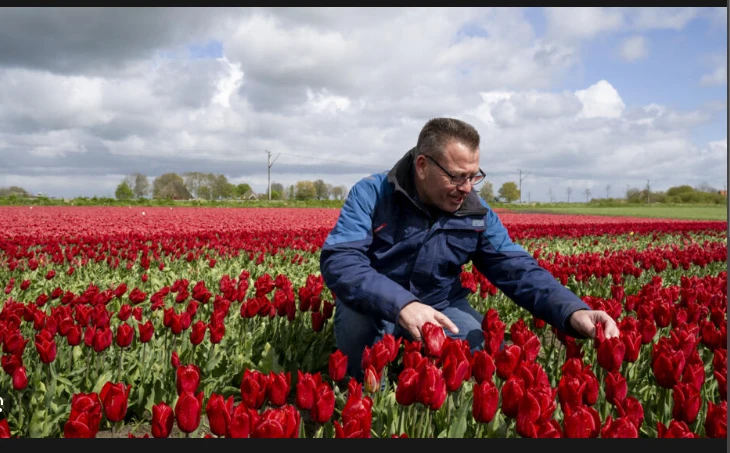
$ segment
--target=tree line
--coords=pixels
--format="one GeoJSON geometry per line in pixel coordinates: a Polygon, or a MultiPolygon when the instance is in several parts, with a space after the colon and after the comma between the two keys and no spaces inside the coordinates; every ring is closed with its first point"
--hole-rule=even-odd
{"type": "Polygon", "coordinates": [[[196,172],[186,172],[181,175],[171,172],[156,176],[151,183],[147,175],[140,173],[134,173],[126,176],[116,188],[115,197],[120,200],[138,199],[150,197],[154,199],[176,199],[180,200],[199,199],[209,200],[254,199],[264,198],[275,200],[343,200],[346,196],[348,191],[347,187],[342,185],[334,186],[320,179],[315,181],[298,181],[286,189],[281,183],[271,182],[271,195],[267,189],[263,194],[257,194],[248,183],[231,184],[224,174],[196,172]]]}
{"type": "MultiPolygon", "coordinates": [[[[722,204],[727,202],[727,190],[719,190],[705,182],[695,187],[688,185],[673,186],[665,191],[652,191],[648,183],[643,189],[627,186],[624,197],[614,198],[610,197],[611,185],[607,184],[605,188],[606,197],[595,198],[590,188],[584,189],[581,194],[585,197],[585,203],[591,203],[607,201],[612,202],[623,202],[631,204],[651,203],[684,204],[722,204]]],[[[511,203],[522,198],[517,183],[513,182],[504,182],[495,197],[492,183],[485,180],[479,190],[480,196],[487,201],[511,203]]],[[[573,195],[573,188],[569,186],[564,189],[567,196],[567,202],[571,202],[571,195],[573,195]]],[[[551,203],[556,200],[551,186],[547,194],[551,203]]],[[[573,202],[578,201],[574,197],[573,202]]]]}

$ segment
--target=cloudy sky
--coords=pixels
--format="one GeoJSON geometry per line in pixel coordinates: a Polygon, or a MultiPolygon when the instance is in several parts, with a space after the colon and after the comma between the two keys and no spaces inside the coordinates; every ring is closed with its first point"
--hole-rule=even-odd
{"type": "Polygon", "coordinates": [[[0,8],[0,187],[15,185],[54,197],[111,196],[126,174],[142,172],[152,179],[162,173],[196,171],[225,174],[231,183],[247,182],[259,193],[267,190],[268,150],[273,161],[270,180],[287,186],[301,180],[319,180],[348,187],[367,174],[389,169],[415,142],[422,125],[432,117],[453,116],[474,124],[481,136],[481,165],[496,190],[506,181],[522,182],[523,201],[566,201],[585,201],[588,190],[591,197],[623,196],[629,187],[663,190],[681,184],[727,187],[727,8],[228,8],[0,8]]]}

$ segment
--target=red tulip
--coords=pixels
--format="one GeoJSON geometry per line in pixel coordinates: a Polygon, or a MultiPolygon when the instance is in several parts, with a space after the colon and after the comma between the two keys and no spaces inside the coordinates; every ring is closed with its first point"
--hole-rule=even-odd
{"type": "Polygon", "coordinates": [[[131,385],[125,385],[122,383],[116,383],[106,382],[103,387],[99,395],[107,419],[112,422],[118,422],[123,420],[126,414],[128,402],[128,398],[131,387],[131,385]]]}
{"type": "Polygon", "coordinates": [[[273,371],[270,371],[269,376],[268,397],[269,403],[275,406],[283,406],[287,401],[289,395],[291,382],[291,373],[289,372],[274,373],[273,371]]]}
{"type": "Polygon", "coordinates": [[[361,437],[366,438],[371,438],[372,410],[372,399],[368,396],[362,398],[362,386],[353,380],[350,381],[349,388],[348,398],[342,411],[341,415],[342,421],[346,426],[354,421],[361,432],[361,437]]]}
{"type": "Polygon", "coordinates": [[[472,415],[477,422],[484,423],[488,423],[492,421],[499,406],[499,391],[495,385],[491,380],[486,380],[473,387],[473,394],[472,415]]]}
{"type": "Polygon", "coordinates": [[[441,350],[446,339],[446,335],[443,327],[429,322],[427,322],[421,327],[425,350],[425,354],[430,357],[437,358],[441,356],[441,350]]]}
{"type": "Polygon", "coordinates": [[[71,411],[68,420],[64,426],[64,437],[69,438],[94,438],[99,430],[101,419],[102,406],[99,400],[99,395],[95,393],[77,393],[72,396],[71,403],[71,411]]]}
{"type": "Polygon", "coordinates": [[[240,403],[232,410],[231,418],[228,427],[228,437],[233,438],[248,438],[259,415],[257,410],[253,409],[248,409],[244,403],[240,403]]]}
{"type": "Polygon", "coordinates": [[[514,375],[509,378],[506,381],[502,386],[501,390],[502,402],[502,411],[505,416],[509,418],[517,418],[519,403],[525,393],[525,389],[523,380],[514,375]]]}
{"type": "Polygon", "coordinates": [[[1,420],[0,421],[0,438],[11,438],[10,432],[10,428],[7,419],[3,419],[1,420]]]}
{"type": "Polygon", "coordinates": [[[563,412],[567,412],[572,409],[576,409],[584,404],[584,394],[587,384],[587,382],[582,379],[582,375],[567,374],[563,374],[558,384],[558,399],[563,410],[563,412]]]}
{"type": "Polygon", "coordinates": [[[2,342],[2,349],[3,353],[11,354],[19,356],[23,356],[22,355],[25,349],[26,345],[30,340],[23,337],[22,333],[18,330],[11,333],[6,333],[4,342],[2,342]]]}
{"type": "Polygon", "coordinates": [[[596,337],[595,341],[597,348],[597,361],[600,366],[610,372],[619,371],[622,363],[624,359],[626,347],[620,337],[614,337],[610,339],[606,339],[603,332],[603,327],[601,323],[597,323],[596,328],[596,337]]]}
{"type": "Polygon", "coordinates": [[[496,370],[496,367],[492,358],[486,350],[479,350],[474,352],[473,356],[472,373],[477,383],[481,383],[487,380],[491,381],[496,370]]]}
{"type": "Polygon", "coordinates": [[[416,395],[417,401],[427,406],[432,410],[438,410],[445,400],[447,395],[446,388],[446,384],[444,379],[442,370],[426,359],[424,359],[419,366],[418,373],[418,386],[416,395]]]}
{"type": "Polygon", "coordinates": [[[199,344],[203,341],[208,325],[204,322],[200,320],[193,324],[192,329],[190,335],[190,341],[194,346],[199,344]]]}
{"type": "Polygon", "coordinates": [[[685,383],[679,383],[673,389],[673,398],[674,402],[672,410],[672,414],[673,418],[679,421],[683,421],[689,424],[693,423],[696,419],[702,404],[700,393],[693,385],[685,383]]]}
{"type": "Polygon", "coordinates": [[[684,368],[685,362],[684,352],[680,351],[662,351],[657,354],[654,359],[652,365],[652,369],[658,385],[664,388],[673,388],[680,380],[681,374],[684,368]]]}
{"type": "Polygon", "coordinates": [[[25,367],[21,365],[12,375],[12,381],[13,389],[17,391],[22,390],[26,388],[28,384],[28,380],[25,367]]]}
{"type": "Polygon", "coordinates": [[[657,421],[657,438],[699,438],[697,434],[693,433],[685,422],[679,421],[672,419],[667,427],[661,422],[657,421]]]}
{"type": "Polygon", "coordinates": [[[252,438],[294,438],[298,437],[299,426],[300,422],[300,415],[297,409],[290,405],[287,405],[280,408],[272,408],[265,410],[255,422],[251,435],[252,438]]]}
{"type": "Polygon", "coordinates": [[[177,369],[180,365],[180,361],[179,356],[177,352],[173,350],[171,354],[171,360],[170,358],[171,366],[175,369],[177,369]]]}
{"type": "Polygon", "coordinates": [[[124,348],[130,346],[134,337],[135,332],[133,327],[125,323],[121,323],[117,329],[116,339],[116,343],[118,347],[124,348]]]}
{"type": "Polygon", "coordinates": [[[708,401],[708,405],[706,417],[704,424],[704,426],[707,437],[714,438],[727,438],[727,402],[723,401],[719,404],[715,404],[711,401],[708,401]]]}
{"type": "Polygon", "coordinates": [[[314,403],[309,412],[312,420],[316,423],[324,424],[331,420],[335,407],[335,395],[331,387],[326,383],[321,383],[316,390],[316,395],[314,403]]]}
{"type": "Polygon", "coordinates": [[[637,430],[640,429],[644,419],[644,411],[640,402],[634,396],[629,396],[624,401],[615,403],[617,410],[621,417],[628,417],[631,422],[636,426],[637,430]]]}
{"type": "Polygon", "coordinates": [[[616,371],[614,372],[609,372],[605,377],[605,395],[607,401],[615,406],[617,402],[622,402],[627,397],[628,389],[626,379],[620,372],[616,371]]]}
{"type": "Polygon", "coordinates": [[[233,396],[230,396],[226,402],[222,395],[213,393],[207,403],[205,409],[211,431],[218,437],[226,436],[228,432],[228,428],[233,410],[233,396]]]}
{"type": "Polygon", "coordinates": [[[163,401],[152,406],[152,435],[156,438],[167,438],[170,434],[173,427],[175,414],[173,412],[172,408],[163,401]]]}
{"type": "Polygon", "coordinates": [[[152,335],[154,335],[155,331],[155,327],[152,323],[152,321],[148,321],[142,324],[138,324],[139,330],[139,339],[142,343],[146,343],[152,339],[152,335]]]}
{"type": "Polygon", "coordinates": [[[248,408],[256,409],[260,409],[262,406],[268,391],[269,381],[269,377],[257,370],[253,370],[245,369],[240,386],[242,400],[248,408]]]}
{"type": "Polygon", "coordinates": [[[118,314],[117,312],[117,317],[122,321],[127,321],[127,320],[130,316],[132,313],[132,307],[128,304],[122,304],[120,308],[118,314]]]}
{"type": "Polygon", "coordinates": [[[566,438],[597,438],[601,427],[601,422],[598,412],[592,407],[584,405],[580,405],[574,408],[568,407],[563,420],[564,433],[566,438]]]}
{"type": "Polygon", "coordinates": [[[15,371],[23,365],[22,356],[12,355],[4,355],[0,357],[0,363],[4,371],[11,376],[15,373],[15,371]]]}
{"type": "Polygon", "coordinates": [[[638,438],[638,427],[627,417],[621,417],[613,420],[611,414],[607,418],[605,423],[600,432],[602,438],[638,438]]]}
{"type": "Polygon", "coordinates": [[[506,380],[511,376],[517,366],[518,363],[521,356],[521,348],[516,345],[510,345],[495,353],[494,359],[496,367],[497,376],[501,379],[506,380]]]}
{"type": "Polygon", "coordinates": [[[195,393],[198,389],[200,381],[200,368],[194,364],[187,365],[181,365],[176,368],[176,387],[178,395],[179,395],[185,392],[195,393]]]}
{"type": "Polygon", "coordinates": [[[203,393],[202,391],[195,395],[191,392],[183,392],[178,398],[175,408],[175,416],[177,423],[179,429],[186,433],[194,432],[199,426],[201,418],[201,413],[203,397],[203,393]]]}
{"type": "Polygon", "coordinates": [[[315,396],[318,387],[321,383],[321,374],[318,373],[314,375],[307,373],[303,373],[299,370],[297,370],[298,376],[296,387],[296,397],[295,401],[298,408],[302,410],[310,410],[314,404],[315,396]]]}
{"type": "Polygon", "coordinates": [[[405,368],[399,373],[395,396],[397,402],[401,405],[408,406],[416,402],[416,395],[418,388],[418,371],[414,368],[405,368]]]}
{"type": "Polygon", "coordinates": [[[108,348],[112,344],[113,336],[112,332],[108,325],[100,328],[95,329],[94,334],[92,340],[92,346],[95,352],[99,353],[103,351],[108,348]]]}
{"type": "Polygon", "coordinates": [[[48,333],[48,331],[43,330],[40,334],[35,336],[35,344],[41,363],[48,364],[55,360],[57,353],[57,345],[52,335],[48,333]],[[44,335],[45,332],[48,335],[44,335]]]}
{"type": "Polygon", "coordinates": [[[330,354],[328,363],[329,375],[332,380],[336,382],[341,381],[345,377],[347,365],[347,356],[342,353],[338,348],[334,353],[330,354]]]}

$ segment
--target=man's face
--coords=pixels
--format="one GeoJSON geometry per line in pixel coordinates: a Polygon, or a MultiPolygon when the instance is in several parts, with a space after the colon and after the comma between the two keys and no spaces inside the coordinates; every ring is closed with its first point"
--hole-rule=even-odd
{"type": "Polygon", "coordinates": [[[438,207],[446,212],[454,212],[460,207],[471,190],[472,186],[469,180],[457,187],[451,183],[451,178],[447,173],[456,176],[463,176],[470,177],[479,173],[479,149],[472,150],[457,141],[451,141],[446,146],[442,155],[431,159],[422,155],[418,156],[416,160],[416,185],[419,195],[424,203],[438,207]]]}

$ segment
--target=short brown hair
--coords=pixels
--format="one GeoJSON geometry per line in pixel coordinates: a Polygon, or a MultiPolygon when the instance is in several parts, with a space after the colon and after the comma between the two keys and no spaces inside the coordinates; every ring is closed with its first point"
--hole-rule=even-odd
{"type": "Polygon", "coordinates": [[[437,157],[442,154],[447,144],[453,140],[460,142],[470,149],[475,150],[479,147],[480,139],[479,134],[475,128],[466,122],[452,118],[433,118],[427,122],[420,131],[416,147],[416,156],[421,155],[425,155],[433,157],[437,157]]]}

